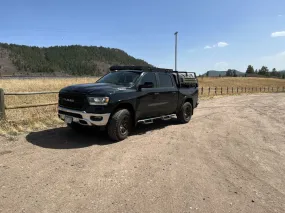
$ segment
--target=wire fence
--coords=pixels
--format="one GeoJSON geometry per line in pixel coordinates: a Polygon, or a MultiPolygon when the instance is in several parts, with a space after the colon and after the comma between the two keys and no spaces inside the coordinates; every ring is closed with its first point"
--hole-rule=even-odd
{"type": "Polygon", "coordinates": [[[284,86],[282,87],[201,87],[199,90],[199,95],[203,96],[222,95],[240,94],[245,93],[256,93],[281,92],[285,92],[285,88],[284,86]]]}

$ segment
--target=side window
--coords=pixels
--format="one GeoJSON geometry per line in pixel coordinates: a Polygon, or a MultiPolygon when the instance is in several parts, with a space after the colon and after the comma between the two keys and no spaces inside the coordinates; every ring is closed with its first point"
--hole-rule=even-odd
{"type": "Polygon", "coordinates": [[[157,83],[155,74],[153,73],[149,73],[151,72],[147,73],[146,73],[141,80],[140,84],[144,84],[146,82],[152,82],[154,85],[154,87],[157,87],[157,83]]]}
{"type": "Polygon", "coordinates": [[[171,78],[168,74],[162,73],[160,73],[158,74],[160,83],[160,87],[173,87],[173,83],[171,78]]]}

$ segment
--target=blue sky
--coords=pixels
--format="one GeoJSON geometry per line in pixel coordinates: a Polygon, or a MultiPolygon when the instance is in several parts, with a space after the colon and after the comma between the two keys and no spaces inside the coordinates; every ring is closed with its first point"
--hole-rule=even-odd
{"type": "Polygon", "coordinates": [[[170,68],[174,68],[174,32],[178,30],[178,69],[202,73],[208,70],[213,69],[224,70],[232,67],[244,72],[248,64],[252,64],[256,68],[266,65],[270,68],[285,69],[285,0],[178,0],[174,1],[160,0],[111,0],[107,1],[89,0],[76,1],[72,0],[51,0],[47,1],[31,0],[11,0],[7,1],[1,0],[0,27],[0,42],[42,46],[80,44],[113,47],[122,49],[135,57],[141,58],[156,66],[170,68]]]}

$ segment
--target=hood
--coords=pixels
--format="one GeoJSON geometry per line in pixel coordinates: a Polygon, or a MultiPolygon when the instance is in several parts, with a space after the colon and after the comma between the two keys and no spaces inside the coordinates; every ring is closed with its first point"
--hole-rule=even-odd
{"type": "Polygon", "coordinates": [[[63,92],[79,93],[84,94],[103,94],[108,95],[116,92],[117,91],[125,90],[128,88],[118,85],[111,84],[105,83],[90,83],[86,84],[82,84],[72,85],[64,88],[60,90],[60,93],[63,92]]]}

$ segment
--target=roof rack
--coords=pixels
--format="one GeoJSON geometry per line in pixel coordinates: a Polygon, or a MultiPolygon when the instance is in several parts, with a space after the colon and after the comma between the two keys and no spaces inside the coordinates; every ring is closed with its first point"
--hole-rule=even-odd
{"type": "Polygon", "coordinates": [[[185,76],[183,77],[197,78],[196,73],[195,72],[183,71],[173,71],[176,73],[181,75],[181,74],[185,76]]]}
{"type": "Polygon", "coordinates": [[[110,71],[114,71],[127,70],[137,70],[141,71],[158,72],[173,72],[173,70],[171,69],[160,68],[148,66],[122,66],[114,65],[116,66],[112,66],[108,69],[110,69],[110,71]]]}

